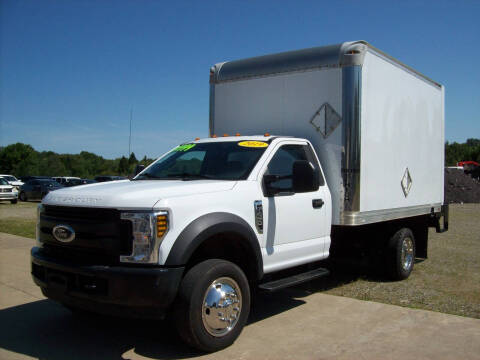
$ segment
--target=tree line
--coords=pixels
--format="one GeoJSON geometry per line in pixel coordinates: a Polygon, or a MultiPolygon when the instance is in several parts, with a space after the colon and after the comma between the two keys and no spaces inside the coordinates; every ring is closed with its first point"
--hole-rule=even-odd
{"type": "Polygon", "coordinates": [[[467,139],[465,143],[460,143],[454,142],[452,143],[446,142],[445,147],[445,166],[454,166],[460,161],[475,161],[480,163],[480,139],[471,138],[467,139]]]}
{"type": "MultiPolygon", "coordinates": [[[[60,154],[50,151],[37,152],[31,145],[21,143],[17,143],[6,146],[0,149],[0,174],[12,174],[18,177],[30,175],[47,176],[74,176],[84,178],[92,178],[98,175],[118,175],[127,176],[133,174],[137,164],[142,164],[147,166],[155,160],[144,156],[142,160],[137,160],[135,154],[132,152],[129,158],[124,156],[114,159],[107,159],[89,152],[83,151],[79,154],[60,154]]],[[[445,147],[445,166],[453,166],[460,161],[472,160],[480,163],[480,139],[470,138],[464,143],[453,142],[453,143],[446,142],[445,147]]]]}
{"type": "Polygon", "coordinates": [[[124,156],[114,159],[107,159],[87,151],[83,151],[79,154],[60,154],[50,151],[37,152],[31,145],[21,143],[17,143],[6,146],[0,149],[0,174],[12,174],[18,177],[31,175],[42,176],[73,176],[83,178],[93,178],[99,175],[116,175],[127,176],[133,174],[137,164],[142,164],[147,166],[155,160],[145,157],[139,161],[133,152],[128,158],[124,156]]]}

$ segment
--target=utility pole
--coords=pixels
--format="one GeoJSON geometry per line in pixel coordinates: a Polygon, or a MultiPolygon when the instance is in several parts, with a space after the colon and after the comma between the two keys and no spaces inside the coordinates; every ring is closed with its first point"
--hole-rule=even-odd
{"type": "Polygon", "coordinates": [[[134,108],[131,108],[130,115],[130,123],[129,140],[129,145],[128,158],[130,158],[131,152],[131,139],[132,125],[133,109],[134,108]]]}

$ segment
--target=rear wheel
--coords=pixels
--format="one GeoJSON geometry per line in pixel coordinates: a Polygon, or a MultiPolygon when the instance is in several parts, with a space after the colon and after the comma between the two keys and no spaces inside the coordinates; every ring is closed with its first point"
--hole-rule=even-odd
{"type": "Polygon", "coordinates": [[[204,351],[216,351],[224,348],[232,344],[240,334],[248,318],[250,307],[250,291],[247,278],[241,269],[236,265],[228,261],[217,259],[211,259],[199,263],[188,271],[181,284],[175,305],[174,314],[178,331],[183,340],[191,346],[204,351]]]}
{"type": "Polygon", "coordinates": [[[393,280],[402,280],[408,278],[412,271],[414,266],[415,254],[415,240],[412,231],[407,228],[402,228],[393,235],[390,240],[388,265],[390,276],[393,280]]]}
{"type": "Polygon", "coordinates": [[[25,192],[21,192],[19,195],[20,200],[25,202],[26,200],[27,202],[27,198],[25,192]]]}

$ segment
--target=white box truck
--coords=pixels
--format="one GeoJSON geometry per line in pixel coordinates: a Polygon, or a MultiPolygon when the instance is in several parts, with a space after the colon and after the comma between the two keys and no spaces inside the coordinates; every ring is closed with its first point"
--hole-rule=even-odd
{"type": "Polygon", "coordinates": [[[216,64],[210,72],[210,137],[181,144],[138,173],[134,179],[62,189],[47,195],[38,207],[37,246],[32,249],[32,277],[45,295],[76,311],[87,311],[141,317],[162,317],[171,312],[180,336],[190,345],[206,351],[214,351],[230,345],[239,335],[247,320],[254,290],[273,291],[326,275],[329,270],[316,264],[332,255],[361,244],[385,263],[387,275],[396,280],[410,276],[416,257],[427,257],[429,226],[444,232],[448,226],[448,208],[443,203],[444,90],[442,86],[363,41],[357,41],[216,64]]]}

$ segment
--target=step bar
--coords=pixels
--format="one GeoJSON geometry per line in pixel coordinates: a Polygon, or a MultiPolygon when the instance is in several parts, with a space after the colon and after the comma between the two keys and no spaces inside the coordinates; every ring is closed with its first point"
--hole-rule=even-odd
{"type": "Polygon", "coordinates": [[[269,292],[273,292],[279,290],[289,287],[301,284],[315,279],[326,276],[330,274],[329,270],[322,268],[318,268],[313,270],[291,276],[263,283],[259,285],[259,289],[269,292]]]}

